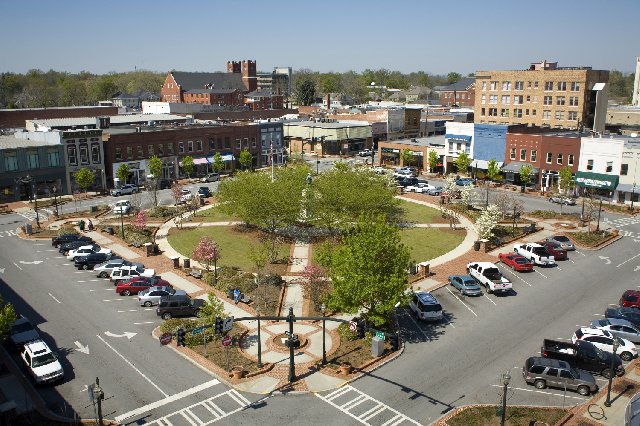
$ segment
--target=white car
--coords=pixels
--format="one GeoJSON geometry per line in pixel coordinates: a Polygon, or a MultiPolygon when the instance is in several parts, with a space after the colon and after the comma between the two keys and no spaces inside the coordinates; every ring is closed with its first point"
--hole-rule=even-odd
{"type": "Polygon", "coordinates": [[[387,169],[385,167],[377,166],[373,168],[374,173],[381,175],[385,174],[387,173],[387,169]]]}
{"type": "Polygon", "coordinates": [[[191,201],[193,197],[193,195],[189,189],[182,189],[180,198],[179,203],[187,203],[191,201]]]}
{"type": "Polygon", "coordinates": [[[94,245],[88,245],[79,247],[78,249],[69,251],[66,257],[67,260],[73,260],[77,257],[86,256],[93,253],[97,253],[112,254],[112,250],[104,248],[104,249],[97,245],[93,244],[94,245]]]}
{"type": "Polygon", "coordinates": [[[154,277],[156,274],[154,269],[146,269],[139,265],[132,265],[128,266],[117,267],[112,270],[110,274],[110,280],[116,284],[120,281],[126,280],[132,277],[140,276],[145,277],[154,277]]]}
{"type": "Polygon", "coordinates": [[[613,336],[609,331],[601,329],[582,327],[576,331],[572,337],[572,342],[575,344],[577,340],[581,340],[590,342],[599,349],[608,352],[613,353],[613,344],[614,340],[618,342],[619,346],[616,352],[623,360],[628,361],[638,356],[638,353],[635,344],[629,340],[613,336]]]}
{"type": "Polygon", "coordinates": [[[407,192],[426,193],[431,189],[435,189],[435,187],[424,182],[420,182],[416,185],[411,185],[406,187],[405,190],[407,192]]]}
{"type": "Polygon", "coordinates": [[[129,213],[131,208],[130,201],[128,200],[123,200],[116,202],[113,207],[113,213],[116,214],[127,214],[129,213]]]}
{"type": "Polygon", "coordinates": [[[30,373],[38,384],[57,381],[64,378],[64,371],[59,361],[57,356],[47,345],[43,340],[36,340],[26,344],[21,355],[22,359],[30,373]]]}
{"type": "Polygon", "coordinates": [[[555,260],[554,256],[550,255],[547,251],[542,245],[535,243],[529,243],[527,244],[518,244],[514,245],[514,252],[523,256],[536,265],[544,266],[551,265],[555,265],[555,260]]]}

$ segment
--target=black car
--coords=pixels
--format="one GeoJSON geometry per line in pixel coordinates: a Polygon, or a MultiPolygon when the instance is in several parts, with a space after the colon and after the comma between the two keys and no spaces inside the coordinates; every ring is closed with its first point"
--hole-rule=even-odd
{"type": "Polygon", "coordinates": [[[93,267],[117,256],[112,255],[104,253],[93,253],[86,256],[75,257],[74,262],[74,266],[79,269],[89,270],[95,268],[93,267]]]}
{"type": "Polygon", "coordinates": [[[80,247],[91,244],[93,240],[90,239],[86,240],[78,240],[62,244],[58,247],[60,253],[67,255],[68,251],[77,249],[80,247]]]}
{"type": "Polygon", "coordinates": [[[80,234],[74,233],[68,233],[70,234],[65,234],[54,237],[52,237],[52,246],[57,247],[62,244],[68,243],[74,241],[91,241],[91,238],[80,234]]]}
{"type": "Polygon", "coordinates": [[[614,318],[627,320],[637,327],[640,327],[640,309],[633,307],[610,307],[605,310],[605,318],[614,318]]]}
{"type": "Polygon", "coordinates": [[[158,316],[165,320],[168,320],[174,317],[194,316],[198,316],[200,310],[204,304],[203,299],[191,299],[190,297],[183,295],[172,295],[168,296],[165,296],[160,299],[156,312],[158,316]]]}
{"type": "Polygon", "coordinates": [[[410,186],[417,186],[419,182],[418,178],[412,177],[406,177],[398,180],[398,185],[405,187],[410,186]]]}
{"type": "Polygon", "coordinates": [[[207,198],[212,196],[212,194],[209,188],[204,186],[203,187],[199,187],[197,194],[199,196],[202,198],[207,198]]]}
{"type": "Polygon", "coordinates": [[[160,179],[158,182],[158,189],[162,190],[163,189],[170,189],[172,184],[171,185],[171,181],[168,179],[160,179]]]}

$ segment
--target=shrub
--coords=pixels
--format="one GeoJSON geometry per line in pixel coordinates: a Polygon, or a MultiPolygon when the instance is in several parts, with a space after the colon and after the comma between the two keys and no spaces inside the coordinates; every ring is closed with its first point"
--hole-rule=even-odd
{"type": "Polygon", "coordinates": [[[284,282],[283,277],[277,274],[270,274],[265,276],[261,277],[260,282],[259,280],[260,285],[270,285],[278,287],[282,286],[284,282]]]}
{"type": "Polygon", "coordinates": [[[357,333],[353,331],[349,328],[349,324],[345,323],[341,323],[338,327],[338,332],[341,338],[342,339],[348,341],[354,341],[358,339],[357,333]]]}
{"type": "Polygon", "coordinates": [[[254,275],[250,273],[244,272],[231,268],[222,267],[218,269],[218,278],[216,288],[226,293],[230,289],[238,289],[243,293],[249,293],[257,288],[254,275]]]}
{"type": "Polygon", "coordinates": [[[198,326],[198,322],[187,318],[174,318],[165,321],[161,324],[160,329],[163,333],[168,332],[174,333],[179,328],[188,329],[193,328],[198,326]]]}

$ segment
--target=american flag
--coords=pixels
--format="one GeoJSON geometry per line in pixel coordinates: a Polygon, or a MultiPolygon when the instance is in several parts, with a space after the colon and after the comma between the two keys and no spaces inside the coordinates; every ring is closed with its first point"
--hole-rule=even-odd
{"type": "Polygon", "coordinates": [[[270,166],[273,160],[273,142],[271,139],[270,146],[270,153],[268,163],[270,166]]]}

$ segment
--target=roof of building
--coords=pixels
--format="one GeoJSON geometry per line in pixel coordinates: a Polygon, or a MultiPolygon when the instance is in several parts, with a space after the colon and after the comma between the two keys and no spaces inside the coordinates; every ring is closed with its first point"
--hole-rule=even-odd
{"type": "Polygon", "coordinates": [[[357,123],[353,122],[326,122],[304,121],[294,122],[284,123],[285,126],[293,126],[308,127],[325,128],[327,129],[332,128],[340,128],[363,127],[369,127],[370,125],[366,122],[357,123]]]}
{"type": "Polygon", "coordinates": [[[181,86],[182,90],[203,89],[207,87],[207,85],[213,85],[212,89],[233,89],[246,90],[242,80],[242,75],[238,73],[229,73],[219,72],[213,73],[172,71],[171,73],[177,84],[181,86]]]}
{"type": "Polygon", "coordinates": [[[475,84],[475,78],[467,77],[469,78],[464,78],[456,82],[449,85],[445,86],[440,89],[442,91],[463,91],[468,89],[471,85],[475,84]]]}
{"type": "Polygon", "coordinates": [[[140,97],[135,95],[124,93],[118,93],[117,95],[112,97],[111,99],[131,99],[133,98],[136,99],[140,97]]]}
{"type": "Polygon", "coordinates": [[[201,94],[227,94],[235,92],[238,89],[193,89],[186,91],[186,93],[201,94]]]}
{"type": "Polygon", "coordinates": [[[248,97],[267,97],[282,96],[280,95],[274,94],[269,91],[265,90],[256,90],[251,92],[246,95],[248,97]]]}
{"type": "MultiPolygon", "coordinates": [[[[183,122],[187,120],[187,118],[183,116],[171,114],[132,114],[128,115],[122,115],[110,116],[110,121],[111,125],[123,125],[137,123],[146,123],[150,121],[155,121],[159,122],[168,121],[179,121],[183,122]]],[[[96,117],[80,117],[78,118],[38,119],[28,120],[40,127],[56,128],[59,127],[70,127],[74,126],[78,127],[91,126],[96,126],[96,117]]]]}
{"type": "Polygon", "coordinates": [[[58,141],[46,140],[39,140],[19,139],[12,136],[0,136],[0,149],[8,149],[25,148],[45,146],[53,146],[61,144],[58,139],[58,141]]]}
{"type": "Polygon", "coordinates": [[[397,144],[415,146],[422,146],[426,147],[431,146],[445,146],[445,139],[444,135],[436,135],[436,136],[417,138],[407,139],[388,141],[380,141],[379,144],[397,144]]]}

